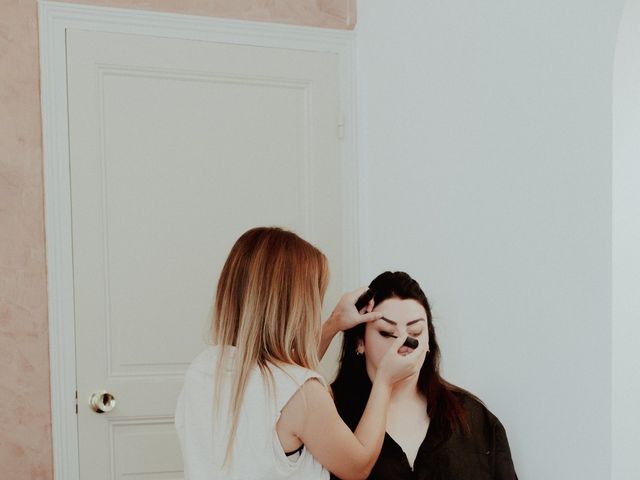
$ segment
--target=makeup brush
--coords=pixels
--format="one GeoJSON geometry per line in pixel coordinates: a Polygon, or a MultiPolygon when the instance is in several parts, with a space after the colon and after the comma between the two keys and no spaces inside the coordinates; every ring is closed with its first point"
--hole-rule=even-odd
{"type": "Polygon", "coordinates": [[[407,337],[407,338],[403,344],[403,346],[407,346],[408,348],[415,349],[418,347],[419,343],[420,342],[416,339],[411,337],[407,337]]]}

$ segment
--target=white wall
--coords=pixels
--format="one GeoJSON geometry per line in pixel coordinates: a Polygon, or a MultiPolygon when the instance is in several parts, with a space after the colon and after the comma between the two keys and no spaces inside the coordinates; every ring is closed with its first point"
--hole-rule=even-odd
{"type": "Polygon", "coordinates": [[[394,2],[367,0],[358,3],[359,84],[363,273],[364,282],[385,269],[405,269],[421,283],[432,302],[443,355],[445,377],[477,393],[506,426],[520,480],[601,480],[611,477],[611,84],[615,38],[623,0],[421,1],[394,2]]]}
{"type": "Polygon", "coordinates": [[[620,27],[614,67],[613,92],[613,192],[612,245],[613,249],[612,292],[613,320],[612,337],[613,343],[612,386],[612,480],[640,479],[640,464],[637,457],[640,444],[640,356],[638,349],[640,342],[640,203],[640,116],[640,14],[640,0],[629,0],[626,4],[620,27]]]}

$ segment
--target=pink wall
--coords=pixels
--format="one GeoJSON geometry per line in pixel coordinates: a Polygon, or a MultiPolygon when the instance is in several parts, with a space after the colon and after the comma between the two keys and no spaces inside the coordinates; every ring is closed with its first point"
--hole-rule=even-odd
{"type": "MultiPolygon", "coordinates": [[[[0,360],[0,453],[1,477],[13,480],[28,479],[39,480],[53,479],[50,404],[47,299],[42,166],[41,123],[39,84],[37,4],[35,0],[3,0],[0,4],[0,360]]],[[[355,0],[70,0],[76,3],[82,3],[136,8],[183,13],[346,29],[352,29],[355,23],[355,0]]]]}
{"type": "Polygon", "coordinates": [[[68,0],[68,3],[76,3],[155,10],[197,15],[224,17],[249,20],[263,21],[344,29],[352,29],[355,24],[355,0],[68,0]]]}

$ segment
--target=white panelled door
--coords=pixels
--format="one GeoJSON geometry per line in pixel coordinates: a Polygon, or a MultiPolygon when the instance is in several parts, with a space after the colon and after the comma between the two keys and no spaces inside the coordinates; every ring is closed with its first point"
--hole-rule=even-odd
{"type": "Polygon", "coordinates": [[[76,343],[80,479],[182,479],[182,463],[173,423],[175,402],[186,366],[205,345],[217,276],[234,240],[248,228],[261,225],[277,225],[291,228],[320,247],[329,256],[333,279],[326,299],[329,308],[342,290],[342,273],[346,260],[343,242],[343,174],[338,121],[340,116],[339,69],[337,54],[136,35],[68,30],[67,51],[76,343]],[[116,405],[107,413],[96,413],[89,405],[90,395],[104,391],[113,396],[116,405]]]}

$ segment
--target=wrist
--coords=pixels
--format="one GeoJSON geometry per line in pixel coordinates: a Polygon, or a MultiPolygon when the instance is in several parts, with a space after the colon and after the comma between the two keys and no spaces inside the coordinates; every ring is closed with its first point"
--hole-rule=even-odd
{"type": "Polygon", "coordinates": [[[327,320],[323,323],[322,330],[322,334],[324,338],[333,338],[340,330],[337,325],[336,319],[332,313],[327,320]]]}
{"type": "Polygon", "coordinates": [[[380,394],[390,397],[393,388],[393,384],[382,375],[381,372],[378,372],[375,377],[372,386],[372,393],[374,390],[380,392],[380,394]]]}

